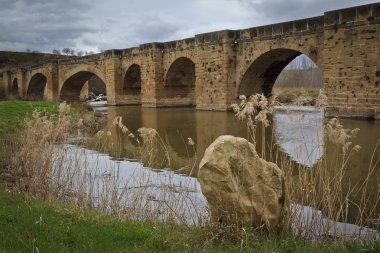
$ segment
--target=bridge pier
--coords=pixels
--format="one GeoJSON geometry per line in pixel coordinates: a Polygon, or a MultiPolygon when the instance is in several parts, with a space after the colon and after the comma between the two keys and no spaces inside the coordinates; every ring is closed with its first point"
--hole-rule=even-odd
{"type": "Polygon", "coordinates": [[[11,88],[11,81],[12,83],[11,76],[11,72],[9,71],[4,71],[6,72],[2,72],[1,85],[2,91],[6,97],[8,97],[10,96],[9,92],[11,88]]]}
{"type": "Polygon", "coordinates": [[[157,92],[159,88],[159,85],[163,83],[163,66],[162,57],[163,51],[161,43],[151,43],[145,44],[139,46],[140,58],[140,65],[142,70],[141,75],[141,101],[143,107],[158,107],[159,103],[157,97],[157,92]]]}
{"type": "Polygon", "coordinates": [[[104,60],[105,62],[105,79],[104,81],[106,85],[107,94],[107,98],[108,104],[113,105],[117,105],[118,103],[118,98],[117,100],[118,94],[122,94],[122,78],[120,58],[122,52],[118,50],[114,50],[106,53],[104,60]]]}

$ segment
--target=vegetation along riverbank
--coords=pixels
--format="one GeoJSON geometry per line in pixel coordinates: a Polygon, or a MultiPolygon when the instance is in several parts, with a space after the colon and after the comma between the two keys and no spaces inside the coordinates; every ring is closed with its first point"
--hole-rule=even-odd
{"type": "MultiPolygon", "coordinates": [[[[206,222],[196,226],[175,223],[176,219],[167,219],[164,223],[161,219],[135,220],[130,219],[128,209],[121,207],[123,198],[118,195],[107,200],[101,191],[104,202],[99,199],[95,204],[92,197],[85,196],[89,193],[71,177],[62,176],[68,168],[55,166],[62,157],[57,157],[57,149],[74,137],[85,137],[89,128],[93,132],[93,124],[91,116],[72,109],[66,105],[38,102],[0,101],[0,128],[2,163],[2,173],[0,193],[0,251],[5,252],[169,252],[356,252],[360,251],[371,252],[380,252],[380,245],[379,241],[342,240],[326,234],[323,238],[315,240],[291,233],[288,228],[277,233],[236,223],[226,224],[217,224],[206,222]],[[55,181],[54,173],[61,173],[61,180],[54,184],[50,183],[55,181]],[[45,112],[33,113],[36,108],[45,112]],[[4,171],[11,174],[4,177],[4,171]],[[53,163],[55,170],[51,170],[53,163]]],[[[154,146],[151,150],[146,145],[140,149],[153,151],[158,148],[165,157],[165,142],[159,139],[156,143],[152,138],[157,134],[151,129],[140,129],[140,140],[134,137],[120,119],[115,119],[114,129],[98,132],[98,136],[103,137],[113,134],[127,135],[136,142],[149,140],[144,143],[154,146]]],[[[296,182],[292,182],[293,188],[287,189],[291,197],[297,197],[299,202],[307,201],[318,206],[326,199],[318,199],[296,194],[296,182]]],[[[312,180],[322,183],[318,176],[311,173],[299,173],[306,185],[312,180]]],[[[152,163],[146,153],[139,152],[145,163],[152,163]]],[[[239,116],[247,118],[250,114],[244,115],[248,109],[241,105],[242,112],[239,116]]],[[[249,126],[253,135],[258,128],[250,121],[249,126]]],[[[73,170],[69,171],[79,178],[82,174],[73,170]]],[[[325,188],[326,191],[334,190],[334,194],[340,195],[335,188],[325,188]]],[[[258,123],[267,123],[263,117],[258,123]]],[[[245,105],[249,102],[257,102],[246,99],[245,105]]],[[[109,191],[111,196],[114,192],[110,187],[109,191]]],[[[327,211],[333,212],[334,206],[327,211]]],[[[321,169],[316,171],[328,173],[321,169]]],[[[136,199],[143,196],[137,194],[136,199]]]]}

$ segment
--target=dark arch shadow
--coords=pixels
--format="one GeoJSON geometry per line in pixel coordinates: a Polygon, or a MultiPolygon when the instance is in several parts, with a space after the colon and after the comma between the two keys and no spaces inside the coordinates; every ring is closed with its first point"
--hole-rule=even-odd
{"type": "Polygon", "coordinates": [[[19,79],[15,78],[12,83],[11,90],[11,96],[13,99],[17,99],[19,98],[18,85],[18,80],[19,79]]]}
{"type": "Polygon", "coordinates": [[[236,95],[240,95],[242,94],[247,96],[258,93],[262,93],[266,96],[270,96],[272,89],[277,78],[283,69],[292,61],[298,56],[302,54],[301,52],[295,50],[289,49],[280,48],[269,51],[265,53],[260,56],[252,63],[243,76],[238,90],[236,95]]]}
{"type": "Polygon", "coordinates": [[[132,64],[128,69],[126,73],[124,78],[123,89],[123,94],[128,95],[140,95],[141,93],[141,69],[139,65],[135,64],[132,64]]]}
{"type": "Polygon", "coordinates": [[[195,65],[193,61],[188,58],[184,57],[180,57],[173,62],[167,72],[165,78],[164,86],[161,92],[161,98],[172,98],[176,97],[183,98],[188,97],[192,99],[192,103],[194,103],[195,93],[195,79],[196,81],[195,72],[195,65]]]}
{"type": "MultiPolygon", "coordinates": [[[[106,90],[106,85],[102,79],[100,78],[95,74],[91,72],[85,71],[81,71],[77,73],[68,78],[64,83],[60,91],[60,95],[59,97],[61,101],[80,101],[81,99],[81,92],[83,87],[88,80],[89,82],[89,87],[92,83],[96,81],[98,85],[103,86],[105,92],[106,90]]],[[[91,87],[88,89],[91,90],[91,87]]]]}
{"type": "Polygon", "coordinates": [[[45,88],[46,88],[47,80],[46,76],[40,73],[34,74],[30,81],[28,86],[27,97],[28,100],[43,100],[44,96],[45,88]]]}

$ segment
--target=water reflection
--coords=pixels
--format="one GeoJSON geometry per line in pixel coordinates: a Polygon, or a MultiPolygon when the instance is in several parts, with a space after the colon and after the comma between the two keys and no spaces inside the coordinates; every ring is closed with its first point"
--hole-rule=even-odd
{"type": "Polygon", "coordinates": [[[64,195],[68,193],[60,187],[70,185],[70,192],[81,193],[87,197],[84,201],[90,203],[91,207],[100,209],[108,213],[119,213],[135,220],[173,221],[193,225],[198,225],[208,219],[207,212],[207,202],[201,191],[200,184],[196,178],[184,176],[167,170],[155,171],[137,162],[127,161],[114,161],[109,156],[87,148],[67,144],[63,146],[57,146],[54,159],[52,171],[54,176],[54,184],[64,195]]]}
{"type": "MultiPolygon", "coordinates": [[[[107,125],[105,129],[111,129],[112,135],[112,141],[108,142],[106,151],[112,156],[119,159],[124,157],[131,158],[136,150],[131,141],[125,135],[121,135],[112,125],[115,117],[121,116],[124,123],[132,133],[136,133],[139,127],[153,128],[157,130],[165,144],[171,160],[170,169],[177,170],[185,168],[193,167],[198,163],[207,147],[219,136],[225,134],[247,137],[245,124],[236,120],[236,119],[231,113],[223,112],[218,112],[196,111],[192,108],[162,108],[158,109],[152,108],[145,108],[138,106],[125,106],[115,107],[95,106],[94,110],[102,113],[106,110],[107,125]],[[191,147],[187,143],[187,138],[191,138],[195,144],[191,147]],[[123,150],[120,155],[120,148],[123,150]]],[[[167,164],[162,164],[159,169],[167,167],[167,164]]]]}
{"type": "Polygon", "coordinates": [[[324,141],[324,112],[313,107],[289,106],[283,107],[276,107],[273,121],[276,141],[284,152],[290,155],[293,160],[308,167],[312,167],[321,157],[323,155],[324,141]]]}
{"type": "MultiPolygon", "coordinates": [[[[123,122],[131,132],[136,133],[138,128],[147,127],[156,129],[166,143],[171,157],[174,162],[170,168],[175,170],[183,167],[197,155],[197,160],[201,159],[206,148],[220,135],[232,135],[247,138],[248,134],[245,123],[237,120],[233,113],[225,112],[198,111],[193,108],[144,108],[140,106],[129,106],[107,107],[103,102],[91,104],[97,112],[106,113],[107,127],[112,126],[113,121],[116,116],[122,116],[123,122]],[[190,148],[186,143],[188,137],[192,138],[196,144],[190,148]]],[[[286,153],[291,160],[309,167],[319,161],[326,148],[326,153],[330,153],[335,148],[325,141],[325,119],[322,111],[316,110],[312,107],[277,107],[273,116],[273,123],[265,132],[266,142],[276,142],[280,148],[280,152],[286,153]],[[272,130],[275,134],[272,141],[272,130]]],[[[360,152],[351,154],[348,169],[358,177],[366,174],[364,168],[368,168],[372,153],[380,136],[380,122],[345,119],[341,121],[346,129],[360,128],[358,136],[352,141],[363,148],[360,152]]],[[[107,150],[111,156],[131,158],[135,147],[127,145],[128,141],[122,136],[118,136],[116,132],[112,135],[113,141],[109,143],[107,150]],[[122,155],[116,152],[116,147],[124,145],[126,149],[122,155]]],[[[256,139],[259,154],[261,145],[261,136],[257,135],[256,139]]],[[[379,150],[374,156],[374,158],[380,157],[379,150]]],[[[261,132],[260,125],[257,132],[261,132]]]]}
{"type": "MultiPolygon", "coordinates": [[[[107,155],[85,148],[69,144],[57,146],[52,169],[54,186],[56,185],[60,195],[66,195],[68,199],[75,197],[72,193],[83,193],[81,201],[87,202],[90,206],[110,214],[116,214],[136,220],[171,221],[192,225],[201,225],[209,221],[208,206],[207,200],[202,193],[199,182],[196,178],[180,175],[169,170],[155,171],[137,162],[125,161],[114,161],[107,155]],[[69,184],[70,189],[63,189],[69,184]]],[[[305,236],[311,239],[317,239],[322,236],[330,236],[348,239],[357,238],[368,240],[379,240],[379,234],[377,230],[357,226],[353,224],[337,222],[323,216],[322,212],[312,207],[292,204],[290,208],[292,214],[291,227],[294,234],[305,236]]]]}

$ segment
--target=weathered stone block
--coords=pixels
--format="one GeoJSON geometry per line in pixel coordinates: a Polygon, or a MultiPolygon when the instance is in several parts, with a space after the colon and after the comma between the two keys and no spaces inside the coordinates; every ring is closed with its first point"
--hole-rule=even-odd
{"type": "Polygon", "coordinates": [[[230,136],[220,136],[206,149],[205,154],[200,163],[198,177],[201,184],[202,190],[208,201],[211,213],[211,217],[214,221],[219,222],[237,221],[248,223],[256,227],[264,226],[268,228],[279,227],[284,216],[286,209],[285,179],[282,171],[275,164],[267,162],[258,156],[253,145],[246,140],[242,138],[230,136]]]}

